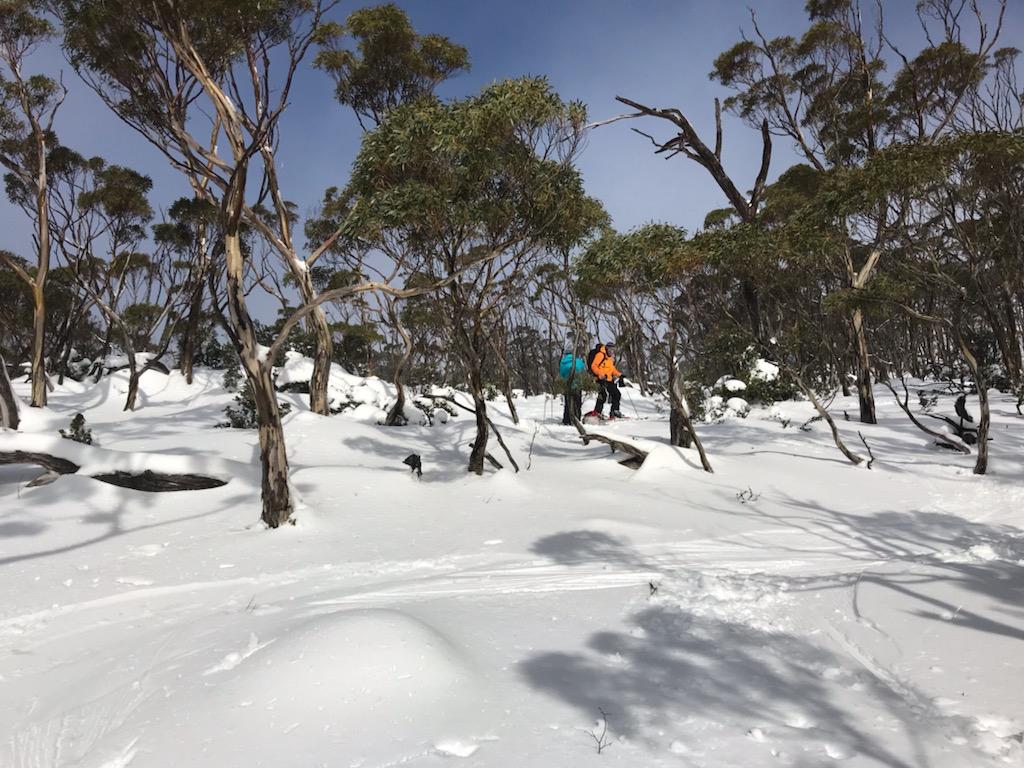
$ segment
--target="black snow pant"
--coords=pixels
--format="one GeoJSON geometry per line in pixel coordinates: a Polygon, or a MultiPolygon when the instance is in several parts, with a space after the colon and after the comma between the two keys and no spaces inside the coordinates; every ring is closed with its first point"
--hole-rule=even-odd
{"type": "Polygon", "coordinates": [[[610,402],[610,416],[621,416],[620,407],[621,393],[616,383],[612,380],[598,380],[598,396],[595,408],[598,414],[603,414],[603,409],[606,402],[610,402]]]}
{"type": "Polygon", "coordinates": [[[582,391],[576,387],[567,391],[563,397],[564,401],[563,419],[562,425],[572,425],[571,413],[574,413],[577,420],[582,419],[582,391]]]}

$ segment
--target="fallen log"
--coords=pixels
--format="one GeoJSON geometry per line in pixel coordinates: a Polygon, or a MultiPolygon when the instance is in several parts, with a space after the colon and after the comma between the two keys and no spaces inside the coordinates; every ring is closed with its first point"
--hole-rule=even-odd
{"type": "Polygon", "coordinates": [[[145,492],[163,492],[197,490],[202,490],[219,487],[226,485],[226,481],[206,476],[191,474],[163,474],[146,470],[139,474],[133,474],[122,471],[92,475],[94,479],[117,486],[145,492]]]}
{"type": "Polygon", "coordinates": [[[612,452],[620,451],[629,455],[632,459],[619,462],[632,469],[637,469],[641,466],[648,456],[648,452],[630,443],[627,443],[604,435],[583,430],[581,435],[584,445],[589,445],[590,441],[593,440],[609,445],[612,452]]]}
{"type": "MultiPolygon", "coordinates": [[[[119,471],[90,475],[93,479],[121,487],[146,492],[161,492],[210,489],[226,485],[227,481],[203,475],[193,474],[165,474],[146,470],[137,474],[119,471]]],[[[33,464],[44,468],[52,475],[77,474],[81,467],[67,459],[43,453],[22,451],[0,451],[0,465],[21,464],[33,464]]]]}
{"type": "Polygon", "coordinates": [[[78,472],[81,467],[69,460],[43,453],[20,451],[1,451],[0,456],[0,464],[33,464],[58,474],[73,474],[78,472]]]}
{"type": "Polygon", "coordinates": [[[597,433],[588,432],[583,423],[573,412],[570,419],[586,447],[592,439],[607,444],[613,453],[617,450],[629,454],[629,458],[618,462],[631,469],[639,469],[649,454],[641,448],[597,433]]]}

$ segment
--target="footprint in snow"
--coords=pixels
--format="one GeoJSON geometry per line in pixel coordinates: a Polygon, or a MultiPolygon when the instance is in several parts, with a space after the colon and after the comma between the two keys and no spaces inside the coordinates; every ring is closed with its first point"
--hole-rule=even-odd
{"type": "Polygon", "coordinates": [[[471,742],[454,739],[449,739],[434,743],[435,751],[439,754],[446,757],[470,757],[479,749],[479,745],[471,742]]]}
{"type": "Polygon", "coordinates": [[[260,644],[255,634],[250,634],[249,642],[245,650],[241,652],[233,652],[229,653],[217,664],[209,668],[202,673],[205,677],[219,672],[232,670],[239,665],[243,661],[255,653],[271,644],[273,640],[268,641],[260,644]]]}
{"type": "Polygon", "coordinates": [[[132,554],[142,557],[153,557],[160,553],[166,546],[166,544],[148,544],[132,547],[131,550],[132,554]]]}
{"type": "Polygon", "coordinates": [[[150,586],[154,584],[153,580],[137,577],[119,577],[115,579],[116,583],[131,586],[150,586]]]}
{"type": "Polygon", "coordinates": [[[804,730],[814,728],[817,724],[816,722],[802,713],[792,713],[785,721],[786,725],[793,728],[804,730]]]}
{"type": "Polygon", "coordinates": [[[854,752],[844,745],[835,743],[829,743],[825,745],[825,752],[827,756],[835,760],[844,760],[853,756],[854,752]]]}
{"type": "Polygon", "coordinates": [[[686,754],[689,752],[689,748],[682,742],[678,740],[675,740],[671,742],[668,750],[674,754],[686,754]]]}

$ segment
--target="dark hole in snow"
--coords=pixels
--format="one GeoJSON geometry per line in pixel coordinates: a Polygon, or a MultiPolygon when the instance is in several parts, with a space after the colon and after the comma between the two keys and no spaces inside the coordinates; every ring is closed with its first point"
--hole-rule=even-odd
{"type": "Polygon", "coordinates": [[[110,484],[135,490],[150,492],[180,491],[210,489],[226,485],[226,481],[206,476],[189,474],[160,474],[148,470],[138,474],[133,474],[125,472],[117,472],[93,475],[93,478],[110,484]]]}

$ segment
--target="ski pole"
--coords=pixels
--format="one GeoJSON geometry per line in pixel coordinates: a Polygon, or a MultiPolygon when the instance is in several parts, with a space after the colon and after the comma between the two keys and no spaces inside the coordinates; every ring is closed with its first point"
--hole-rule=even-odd
{"type": "MultiPolygon", "coordinates": [[[[631,396],[627,390],[626,394],[631,406],[634,411],[635,417],[639,420],[639,414],[637,409],[635,405],[632,400],[631,396]]],[[[625,389],[625,387],[620,387],[620,389],[625,389]]]]}

